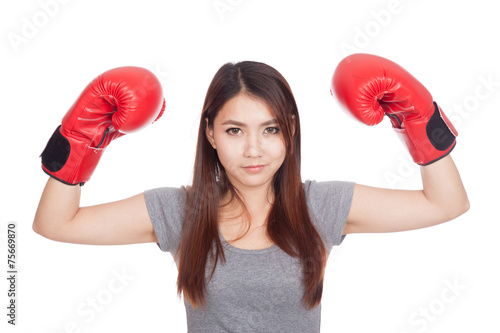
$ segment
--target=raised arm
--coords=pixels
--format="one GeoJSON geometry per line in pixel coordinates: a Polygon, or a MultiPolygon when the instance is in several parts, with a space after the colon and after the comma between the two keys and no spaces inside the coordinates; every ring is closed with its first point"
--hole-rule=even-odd
{"type": "Polygon", "coordinates": [[[414,161],[421,166],[423,190],[397,190],[377,188],[355,184],[353,200],[344,233],[387,232],[410,230],[432,226],[458,217],[469,209],[469,201],[457,169],[449,153],[455,148],[457,132],[442,110],[433,100],[431,95],[424,86],[403,68],[389,60],[369,54],[354,54],[343,59],[337,67],[333,76],[331,92],[336,95],[342,106],[357,119],[368,125],[375,125],[381,122],[385,114],[389,117],[393,128],[403,143],[408,149],[414,161]]]}
{"type": "Polygon", "coordinates": [[[42,194],[33,224],[33,231],[51,240],[71,243],[101,245],[110,245],[157,242],[156,236],[145,204],[144,193],[123,200],[87,207],[80,207],[81,186],[69,186],[58,181],[53,178],[49,178],[42,194]]]}
{"type": "Polygon", "coordinates": [[[95,78],[84,90],[63,118],[61,125],[57,127],[42,153],[42,168],[50,177],[43,192],[33,223],[34,231],[48,238],[59,241],[88,244],[121,244],[157,241],[148,213],[143,193],[121,201],[89,207],[80,207],[81,186],[89,180],[105,149],[113,140],[146,126],[157,120],[162,114],[164,106],[162,88],[157,78],[148,70],[138,67],[120,67],[108,71],[95,78]]]}
{"type": "Polygon", "coordinates": [[[428,227],[452,220],[469,210],[469,201],[458,171],[450,155],[434,163],[421,168],[423,190],[399,190],[378,188],[356,184],[354,188],[354,195],[349,215],[344,230],[344,234],[353,233],[370,233],[404,231],[428,227]]]}

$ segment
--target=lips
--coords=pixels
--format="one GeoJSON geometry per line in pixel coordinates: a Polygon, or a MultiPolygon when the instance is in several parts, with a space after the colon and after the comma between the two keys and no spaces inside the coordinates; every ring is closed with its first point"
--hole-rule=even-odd
{"type": "Polygon", "coordinates": [[[265,166],[266,165],[253,165],[242,168],[248,172],[253,173],[257,173],[261,171],[265,166]]]}

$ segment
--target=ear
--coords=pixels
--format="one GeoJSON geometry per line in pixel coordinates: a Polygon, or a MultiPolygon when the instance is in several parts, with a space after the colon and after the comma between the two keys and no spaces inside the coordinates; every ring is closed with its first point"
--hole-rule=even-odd
{"type": "Polygon", "coordinates": [[[208,140],[214,149],[216,149],[215,140],[214,141],[213,131],[213,127],[211,127],[209,126],[209,122],[208,118],[205,118],[206,122],[206,128],[205,130],[206,136],[208,140]]]}
{"type": "Polygon", "coordinates": [[[296,123],[295,115],[292,115],[292,138],[295,135],[296,123]]]}

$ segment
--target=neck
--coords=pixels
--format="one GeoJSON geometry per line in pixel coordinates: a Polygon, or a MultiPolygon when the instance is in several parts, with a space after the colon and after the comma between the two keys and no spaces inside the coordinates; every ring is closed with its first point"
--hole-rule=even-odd
{"type": "MultiPolygon", "coordinates": [[[[237,192],[240,196],[246,207],[251,217],[261,217],[267,214],[274,200],[274,193],[270,183],[264,186],[252,187],[236,187],[237,192]]],[[[221,201],[222,204],[227,204],[225,211],[240,212],[242,208],[236,199],[229,203],[230,195],[228,192],[221,201]]]]}

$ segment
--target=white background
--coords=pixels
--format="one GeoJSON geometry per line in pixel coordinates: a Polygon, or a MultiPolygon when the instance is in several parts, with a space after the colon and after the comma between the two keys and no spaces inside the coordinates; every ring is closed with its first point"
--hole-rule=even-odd
{"type": "Polygon", "coordinates": [[[0,228],[1,243],[0,330],[11,332],[182,332],[186,330],[184,305],[176,296],[176,269],[170,254],[161,252],[155,244],[120,246],[87,246],[52,242],[32,232],[31,223],[47,177],[41,170],[39,156],[54,129],[86,84],[101,72],[119,66],[132,65],[150,68],[162,81],[167,107],[163,119],[141,132],[121,138],[109,146],[91,180],[83,188],[81,205],[85,206],[121,199],[154,187],[190,184],[199,116],[207,87],[218,68],[228,61],[252,60],[266,62],[281,72],[290,83],[299,106],[303,139],[302,179],[355,181],[367,185],[404,189],[420,189],[419,168],[409,161],[408,154],[393,132],[387,118],[378,127],[367,127],[346,116],[329,92],[330,78],[337,63],[349,53],[363,52],[381,55],[402,65],[428,88],[459,131],[458,143],[452,155],[460,171],[471,202],[471,210],[455,220],[432,228],[401,233],[350,235],[332,253],[327,268],[322,313],[322,332],[368,332],[401,333],[428,332],[499,332],[500,291],[499,254],[498,132],[500,95],[500,56],[498,12],[488,0],[464,1],[399,0],[329,1],[198,0],[194,1],[84,1],[29,0],[3,2],[0,6],[1,37],[0,88],[1,93],[0,228]],[[18,222],[18,292],[17,327],[7,326],[6,233],[8,220],[18,222]],[[126,274],[125,282],[120,283],[114,275],[126,274]],[[89,305],[92,298],[96,299],[98,312],[89,305]],[[460,285],[452,291],[449,284],[460,285]],[[427,318],[421,314],[427,308],[427,318]]]}

